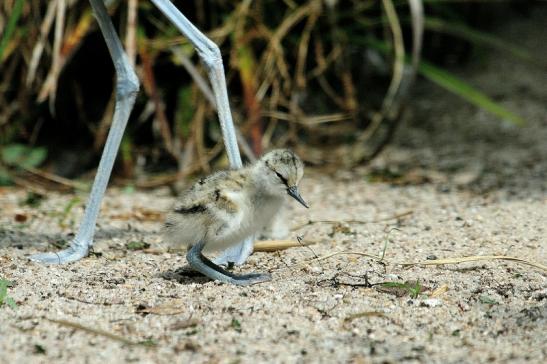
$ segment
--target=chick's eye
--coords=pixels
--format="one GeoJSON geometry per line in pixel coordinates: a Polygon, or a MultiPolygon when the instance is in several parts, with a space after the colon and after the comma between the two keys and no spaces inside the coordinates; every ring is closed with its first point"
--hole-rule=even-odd
{"type": "Polygon", "coordinates": [[[281,174],[276,171],[274,171],[276,174],[285,185],[288,185],[288,182],[286,178],[281,175],[281,174]]]}

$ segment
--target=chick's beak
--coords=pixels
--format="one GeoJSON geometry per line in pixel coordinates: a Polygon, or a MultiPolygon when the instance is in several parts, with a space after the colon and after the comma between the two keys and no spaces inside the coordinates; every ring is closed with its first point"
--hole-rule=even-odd
{"type": "Polygon", "coordinates": [[[309,206],[304,200],[301,196],[296,186],[292,186],[287,189],[287,193],[296,200],[301,203],[304,207],[309,208],[309,206]]]}

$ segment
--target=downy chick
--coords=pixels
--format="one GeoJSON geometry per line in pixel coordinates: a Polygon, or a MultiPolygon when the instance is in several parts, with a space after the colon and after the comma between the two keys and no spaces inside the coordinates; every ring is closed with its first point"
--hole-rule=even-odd
{"type": "Polygon", "coordinates": [[[285,201],[288,194],[307,208],[307,204],[299,194],[298,185],[303,175],[304,164],[291,150],[277,149],[266,154],[254,164],[238,170],[220,171],[198,181],[181,197],[167,217],[164,228],[165,242],[174,247],[188,246],[189,250],[186,257],[191,267],[212,279],[239,285],[247,285],[271,280],[270,274],[250,274],[238,276],[223,269],[202,255],[202,251],[212,251],[225,249],[238,243],[262,230],[280,209],[285,201]]]}

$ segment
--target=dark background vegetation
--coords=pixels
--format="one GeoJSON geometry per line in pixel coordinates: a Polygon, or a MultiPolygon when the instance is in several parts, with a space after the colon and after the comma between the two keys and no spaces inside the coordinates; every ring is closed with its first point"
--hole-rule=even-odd
{"type": "MultiPolygon", "coordinates": [[[[472,62],[480,62],[481,51],[488,47],[509,54],[534,67],[545,67],[545,61],[535,59],[524,49],[498,38],[489,31],[494,26],[510,26],[513,18],[527,16],[543,3],[522,1],[424,1],[424,21],[414,18],[406,1],[236,1],[216,0],[212,1],[173,1],[178,8],[222,48],[234,118],[240,131],[244,157],[248,160],[270,148],[284,146],[294,148],[309,164],[320,165],[338,162],[343,154],[348,166],[366,163],[388,143],[412,92],[413,27],[421,25],[425,28],[417,82],[431,81],[500,117],[500,122],[524,123],[516,110],[507,110],[487,95],[453,75],[452,71],[472,62]],[[404,69],[401,79],[397,78],[397,68],[404,69]],[[396,47],[405,51],[402,58],[396,47]]],[[[5,0],[0,6],[0,184],[10,184],[37,178],[67,187],[67,178],[85,177],[97,165],[110,123],[114,102],[114,74],[110,58],[87,1],[35,1],[5,0]]],[[[113,21],[136,67],[142,86],[123,141],[115,174],[119,180],[142,187],[151,187],[170,183],[182,176],[210,170],[226,164],[215,110],[188,71],[189,64],[197,66],[197,77],[206,78],[195,51],[167,20],[148,1],[109,1],[108,5],[113,21]],[[136,22],[128,21],[134,14],[136,22]]]]}

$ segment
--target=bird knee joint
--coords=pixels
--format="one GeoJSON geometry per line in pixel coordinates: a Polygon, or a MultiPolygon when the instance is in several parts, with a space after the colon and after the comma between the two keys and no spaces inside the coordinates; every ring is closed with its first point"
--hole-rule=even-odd
{"type": "Polygon", "coordinates": [[[203,55],[203,60],[206,66],[209,70],[217,69],[219,65],[222,66],[222,57],[221,52],[219,48],[215,43],[211,42],[212,43],[208,45],[207,50],[203,55]]]}
{"type": "Polygon", "coordinates": [[[116,95],[119,99],[123,99],[129,97],[138,93],[139,87],[138,79],[136,77],[135,80],[126,79],[118,80],[116,87],[116,95]]]}

